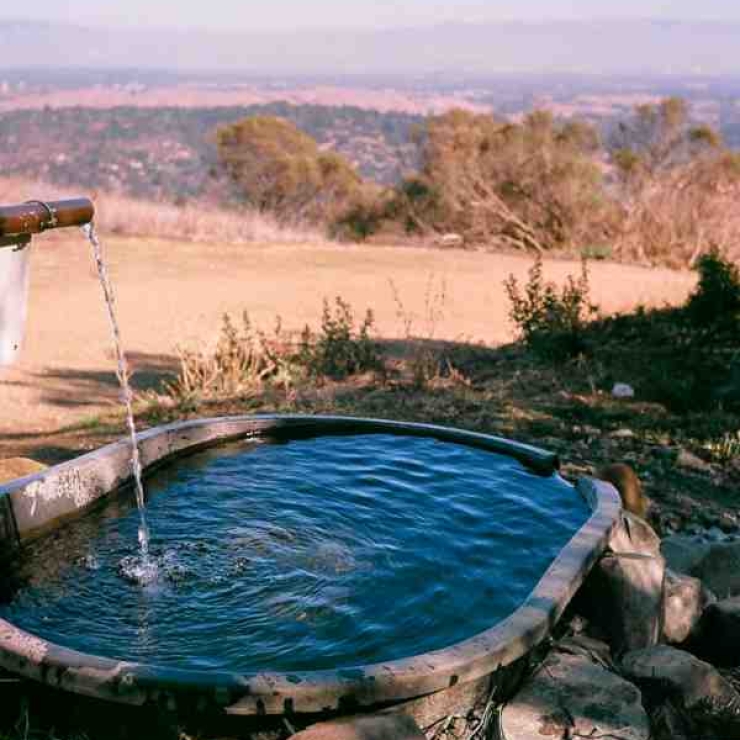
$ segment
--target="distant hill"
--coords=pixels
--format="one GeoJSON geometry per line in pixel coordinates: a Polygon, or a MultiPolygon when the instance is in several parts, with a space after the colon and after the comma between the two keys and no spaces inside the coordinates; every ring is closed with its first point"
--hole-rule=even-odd
{"type": "Polygon", "coordinates": [[[118,108],[110,109],[78,108],[27,110],[0,113],[0,172],[4,175],[36,177],[58,185],[121,192],[137,197],[169,200],[198,198],[224,203],[230,196],[228,181],[218,164],[214,132],[217,127],[251,115],[272,115],[284,117],[315,138],[322,146],[336,150],[352,161],[363,176],[387,184],[397,183],[403,172],[416,168],[418,151],[410,141],[410,131],[422,118],[399,113],[380,113],[349,107],[293,106],[283,102],[268,105],[225,108],[118,108]]]}
{"type": "Polygon", "coordinates": [[[722,75],[740,73],[740,23],[640,21],[621,21],[451,24],[431,27],[369,31],[348,31],[264,33],[220,33],[195,31],[94,29],[53,23],[0,22],[0,69],[37,67],[110,69],[119,68],[240,71],[256,73],[351,74],[428,74],[432,72],[480,74],[507,72],[571,72],[589,74],[686,74],[722,75]]]}

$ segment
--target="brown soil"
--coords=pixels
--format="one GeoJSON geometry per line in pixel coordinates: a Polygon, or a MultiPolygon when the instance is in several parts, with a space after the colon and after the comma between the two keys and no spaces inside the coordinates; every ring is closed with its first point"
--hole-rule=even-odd
{"type": "MultiPolygon", "coordinates": [[[[524,279],[532,260],[522,256],[416,248],[194,244],[138,239],[108,238],[105,244],[117,295],[119,316],[125,345],[135,372],[134,382],[138,389],[152,388],[177,367],[176,346],[196,346],[214,339],[225,311],[237,315],[247,309],[254,323],[269,330],[279,314],[288,329],[319,322],[323,298],[341,295],[360,313],[370,306],[376,314],[378,335],[389,338],[404,337],[407,328],[393,297],[395,284],[406,315],[413,317],[411,334],[448,340],[501,343],[513,338],[502,282],[510,272],[524,279]],[[444,281],[445,293],[440,319],[429,319],[430,309],[444,281]]],[[[100,288],[87,244],[77,237],[61,240],[40,238],[34,247],[28,331],[24,355],[18,367],[0,369],[0,455],[14,456],[13,441],[81,422],[111,408],[119,400],[110,336],[100,288]]],[[[641,303],[652,306],[683,301],[695,283],[690,273],[597,262],[591,266],[592,296],[605,312],[624,311],[641,303]]],[[[546,264],[546,277],[559,280],[581,268],[575,262],[551,261],[546,264]]]]}

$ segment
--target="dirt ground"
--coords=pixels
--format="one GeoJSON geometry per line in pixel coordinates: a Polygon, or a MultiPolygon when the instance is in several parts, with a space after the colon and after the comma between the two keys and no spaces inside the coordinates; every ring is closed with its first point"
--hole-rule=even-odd
{"type": "MultiPolygon", "coordinates": [[[[121,329],[138,389],[151,388],[176,368],[176,346],[195,347],[214,339],[225,311],[239,316],[246,309],[257,326],[270,330],[279,315],[288,329],[319,323],[323,298],[341,295],[360,313],[370,306],[375,313],[378,335],[388,338],[404,337],[411,319],[411,334],[439,339],[497,344],[513,338],[502,281],[512,272],[524,280],[532,259],[513,255],[414,248],[195,244],[115,238],[107,238],[105,246],[116,291],[121,329]],[[400,313],[394,291],[399,295],[404,309],[400,313]]],[[[89,248],[80,236],[66,239],[38,238],[33,248],[31,293],[25,350],[19,366],[0,369],[0,441],[3,457],[12,454],[12,440],[86,421],[119,401],[110,332],[89,248]]],[[[595,262],[591,267],[592,296],[605,312],[625,311],[641,303],[650,306],[683,301],[695,283],[692,273],[595,262]]],[[[546,277],[559,280],[581,268],[575,262],[551,261],[546,264],[546,277]]]]}

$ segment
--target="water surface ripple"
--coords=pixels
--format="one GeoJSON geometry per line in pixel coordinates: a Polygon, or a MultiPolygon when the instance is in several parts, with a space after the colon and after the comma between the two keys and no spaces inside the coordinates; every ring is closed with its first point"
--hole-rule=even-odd
{"type": "Polygon", "coordinates": [[[448,646],[488,628],[514,611],[526,598],[553,559],[587,518],[590,512],[573,488],[559,477],[539,478],[508,457],[433,439],[380,434],[324,437],[279,443],[239,443],[201,452],[166,466],[147,479],[151,556],[158,560],[159,582],[143,586],[128,577],[128,565],[137,555],[138,514],[127,496],[117,496],[99,509],[32,545],[5,588],[0,615],[26,630],[63,645],[102,656],[191,669],[294,671],[346,667],[401,658],[448,646]]]}

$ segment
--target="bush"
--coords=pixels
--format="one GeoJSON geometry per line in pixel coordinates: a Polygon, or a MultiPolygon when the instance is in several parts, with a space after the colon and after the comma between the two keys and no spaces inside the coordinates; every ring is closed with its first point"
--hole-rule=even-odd
{"type": "Polygon", "coordinates": [[[331,220],[356,198],[362,186],[362,180],[348,160],[335,152],[322,150],[316,141],[288,121],[272,116],[253,116],[219,128],[215,134],[219,158],[246,202],[260,212],[268,212],[285,221],[292,222],[324,223],[331,220]]]}
{"type": "Polygon", "coordinates": [[[596,315],[598,308],[590,302],[587,262],[583,259],[581,275],[577,279],[569,275],[565,285],[559,292],[555,284],[544,281],[542,259],[539,255],[529,272],[528,281],[522,293],[515,277],[511,274],[504,284],[511,306],[510,317],[517,327],[522,338],[530,349],[545,357],[558,360],[582,354],[586,348],[584,328],[596,315]]]}
{"type": "Polygon", "coordinates": [[[340,297],[336,297],[333,312],[328,301],[324,300],[320,333],[315,337],[307,325],[302,335],[299,361],[311,377],[328,377],[334,379],[343,379],[352,374],[381,369],[383,363],[377,344],[371,339],[370,334],[374,324],[374,317],[372,311],[368,309],[359,329],[355,328],[354,316],[350,305],[340,297]]]}
{"type": "Polygon", "coordinates": [[[283,332],[279,321],[272,337],[254,329],[246,310],[242,316],[241,327],[237,326],[228,314],[224,315],[215,348],[211,351],[197,350],[183,350],[179,351],[180,371],[174,381],[166,384],[165,389],[171,396],[180,399],[199,397],[213,397],[234,395],[260,388],[264,383],[278,380],[285,384],[287,379],[299,369],[293,359],[294,352],[289,339],[283,332]]]}
{"type": "Polygon", "coordinates": [[[454,233],[461,235],[467,244],[493,244],[538,252],[553,248],[570,248],[604,238],[605,222],[611,217],[607,212],[613,209],[604,186],[603,174],[596,161],[599,142],[597,132],[589,124],[559,123],[548,112],[538,111],[530,114],[520,123],[511,123],[492,116],[456,110],[428,119],[420,133],[420,171],[402,182],[396,189],[395,208],[399,222],[411,233],[431,234],[454,233]]]}
{"type": "Polygon", "coordinates": [[[381,230],[387,218],[388,202],[388,194],[384,191],[366,186],[358,194],[343,212],[342,210],[330,225],[329,236],[344,241],[355,241],[362,242],[375,235],[381,230]]]}
{"type": "Polygon", "coordinates": [[[735,264],[722,256],[718,249],[714,249],[697,260],[697,267],[699,274],[699,282],[697,290],[690,298],[687,305],[688,315],[698,326],[726,326],[736,322],[740,311],[740,272],[735,264]]]}
{"type": "Polygon", "coordinates": [[[308,377],[342,379],[353,374],[383,368],[383,363],[379,348],[370,336],[374,321],[372,312],[368,311],[361,325],[356,330],[352,309],[348,303],[337,296],[333,313],[325,299],[320,332],[314,334],[307,326],[299,336],[284,331],[279,319],[271,335],[254,329],[247,312],[243,313],[241,326],[237,325],[228,314],[224,315],[216,346],[211,350],[181,350],[179,375],[165,386],[165,390],[171,397],[181,400],[232,396],[258,391],[268,385],[288,389],[308,377]]]}

